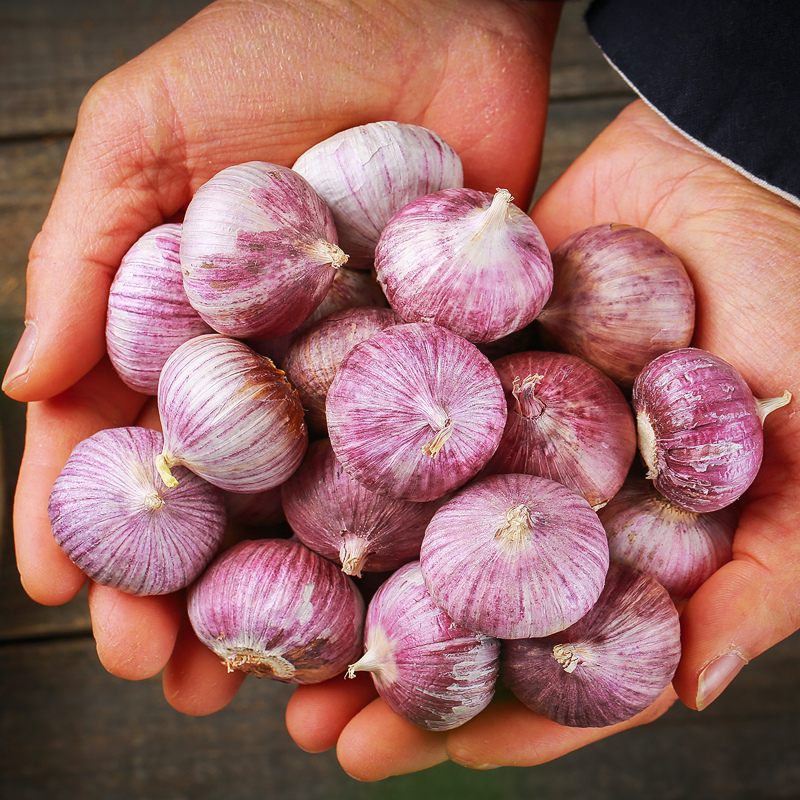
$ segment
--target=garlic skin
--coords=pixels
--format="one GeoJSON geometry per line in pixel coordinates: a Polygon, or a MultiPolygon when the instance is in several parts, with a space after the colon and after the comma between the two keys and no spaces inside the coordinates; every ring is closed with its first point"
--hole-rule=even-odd
{"type": "Polygon", "coordinates": [[[409,322],[425,322],[440,325],[475,343],[491,342],[524,328],[538,316],[554,286],[552,261],[541,233],[528,215],[512,203],[513,198],[507,190],[499,188],[495,194],[464,188],[444,190],[421,197],[405,206],[387,222],[374,253],[376,274],[391,307],[409,322]]]}
{"type": "Polygon", "coordinates": [[[354,583],[334,565],[295,540],[275,539],[243,540],[217,557],[188,592],[187,601],[190,622],[199,640],[217,654],[228,669],[293,684],[318,683],[342,673],[362,650],[365,604],[354,583]]]}
{"type": "Polygon", "coordinates": [[[288,521],[296,536],[308,547],[341,566],[346,574],[360,577],[362,571],[381,572],[394,570],[408,562],[417,559],[425,530],[438,506],[438,502],[419,503],[376,494],[351,478],[338,462],[327,439],[320,439],[311,444],[299,469],[281,486],[282,504],[288,521]]]}
{"type": "Polygon", "coordinates": [[[682,262],[659,238],[644,229],[619,223],[597,225],[574,233],[552,251],[554,278],[552,294],[537,321],[553,339],[555,346],[546,348],[567,351],[595,365],[628,391],[639,371],[652,359],[669,350],[689,346],[694,330],[695,308],[694,286],[682,262]]]}
{"type": "Polygon", "coordinates": [[[49,499],[48,512],[54,537],[69,558],[93,581],[135,595],[162,595],[183,589],[195,580],[217,552],[225,533],[226,514],[223,497],[219,490],[182,467],[175,468],[180,483],[174,488],[165,487],[155,467],[155,457],[161,450],[163,439],[160,433],[146,428],[128,427],[102,430],[77,444],[55,482],[49,499]]]}
{"type": "Polygon", "coordinates": [[[472,343],[443,328],[422,322],[389,327],[352,348],[342,361],[327,394],[326,413],[329,436],[335,455],[347,472],[372,491],[400,499],[422,502],[441,498],[476,475],[488,461],[500,441],[506,417],[506,404],[499,378],[491,364],[472,343]]]}
{"type": "Polygon", "coordinates": [[[476,633],[458,625],[434,603],[425,586],[418,562],[414,561],[397,570],[383,583],[369,603],[365,622],[364,655],[347,669],[347,677],[354,677],[357,671],[371,672],[378,693],[395,713],[415,725],[429,730],[444,731],[460,726],[483,710],[492,699],[499,668],[500,642],[495,638],[476,633]]]}
{"type": "Polygon", "coordinates": [[[317,308],[330,288],[336,269],[347,261],[347,256],[337,245],[337,235],[330,212],[322,199],[300,175],[285,167],[265,162],[254,161],[229,167],[218,173],[196,191],[186,210],[180,249],[180,258],[185,290],[191,304],[214,330],[232,337],[262,339],[281,336],[293,330],[317,308]]]}
{"type": "Polygon", "coordinates": [[[763,433],[760,407],[743,378],[732,365],[715,355],[698,348],[682,348],[662,355],[652,361],[641,371],[633,387],[632,404],[636,415],[640,453],[648,469],[647,477],[652,480],[658,491],[679,507],[692,512],[712,512],[733,503],[747,490],[759,470],[763,455],[763,433]]]}
{"type": "Polygon", "coordinates": [[[508,415],[503,438],[483,474],[505,472],[537,475],[557,481],[581,494],[596,510],[612,498],[620,488],[636,455],[636,426],[630,406],[618,386],[602,372],[584,360],[569,354],[530,351],[502,357],[493,363],[502,383],[508,404],[508,415]]]}
{"type": "Polygon", "coordinates": [[[503,639],[546,636],[570,626],[590,610],[601,593],[609,563],[607,536],[597,515],[582,496],[550,479],[520,474],[500,474],[476,479],[448,499],[434,516],[425,533],[419,561],[425,581],[434,601],[460,625],[481,633],[503,639]]]}
{"type": "Polygon", "coordinates": [[[502,642],[500,678],[523,704],[558,724],[576,727],[603,727],[627,720],[651,705],[671,682],[681,654],[678,612],[666,591],[655,579],[629,566],[611,561],[605,587],[595,606],[570,628],[547,637],[502,642]]]}
{"type": "Polygon", "coordinates": [[[355,307],[332,313],[317,322],[295,340],[286,355],[284,367],[288,379],[297,391],[305,411],[307,425],[314,434],[325,435],[327,429],[325,409],[326,396],[331,383],[342,360],[355,345],[392,325],[402,324],[403,320],[389,308],[355,307]]]}
{"type": "Polygon", "coordinates": [[[703,514],[680,509],[662,496],[638,470],[632,470],[621,489],[598,514],[608,536],[611,560],[628,564],[652,576],[666,589],[675,602],[687,601],[705,580],[732,558],[732,545],[739,518],[738,510],[733,505],[703,514]]]}
{"type": "Polygon", "coordinates": [[[375,248],[381,232],[391,217],[406,204],[424,195],[446,188],[463,187],[463,169],[458,153],[436,133],[420,126],[390,121],[377,121],[344,130],[313,146],[298,158],[292,168],[304,177],[326,201],[332,212],[342,248],[350,255],[350,267],[370,268],[374,259],[375,248]]]}
{"type": "Polygon", "coordinates": [[[308,443],[308,435],[299,398],[284,376],[268,359],[256,353],[243,343],[218,334],[211,334],[194,338],[179,347],[169,358],[162,372],[158,393],[158,406],[164,432],[164,448],[156,463],[165,483],[172,485],[171,468],[180,463],[222,489],[241,493],[260,492],[277,486],[289,477],[300,464],[308,443]]]}
{"type": "Polygon", "coordinates": [[[109,357],[116,371],[127,385],[137,391],[150,395],[156,395],[159,375],[168,356],[181,344],[189,339],[212,331],[191,306],[185,293],[179,259],[179,251],[182,225],[168,222],[150,230],[141,236],[124,256],[111,284],[108,305],[106,328],[106,341],[109,357]]]}

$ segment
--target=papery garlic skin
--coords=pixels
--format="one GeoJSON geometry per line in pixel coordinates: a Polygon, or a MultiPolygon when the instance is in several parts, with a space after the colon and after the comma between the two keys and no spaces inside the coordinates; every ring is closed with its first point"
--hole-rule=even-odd
{"type": "Polygon", "coordinates": [[[187,593],[189,619],[198,638],[219,656],[228,669],[295,684],[319,683],[343,672],[362,650],[365,604],[354,583],[334,565],[295,540],[259,539],[240,542],[217,557],[187,593]]]}
{"type": "Polygon", "coordinates": [[[675,602],[688,600],[703,582],[732,558],[732,545],[739,518],[738,510],[733,505],[702,514],[681,509],[663,497],[643,475],[634,469],[614,497],[597,513],[609,538],[610,559],[635,567],[652,576],[666,589],[675,602]]]}
{"type": "Polygon", "coordinates": [[[352,348],[342,361],[327,394],[326,413],[329,436],[336,458],[354,478],[376,493],[419,502],[438,499],[475,476],[488,461],[498,445],[506,419],[506,404],[499,378],[491,364],[472,343],[441,327],[420,322],[389,327],[352,348]]]}
{"type": "Polygon", "coordinates": [[[341,246],[350,257],[350,267],[371,268],[378,237],[389,219],[406,204],[424,195],[446,188],[463,187],[463,169],[458,153],[435,132],[420,126],[392,121],[379,121],[346,129],[313,146],[298,158],[292,168],[306,178],[331,208],[339,236],[341,246]]]}
{"type": "Polygon", "coordinates": [[[547,637],[521,639],[502,642],[500,678],[523,704],[558,724],[576,727],[602,727],[625,721],[650,706],[668,686],[676,670],[681,652],[678,612],[665,589],[653,578],[637,569],[611,561],[604,590],[594,607],[570,628],[547,637]]]}
{"type": "Polygon", "coordinates": [[[307,424],[312,432],[324,435],[327,429],[325,409],[325,402],[330,385],[342,360],[355,345],[392,325],[402,324],[403,320],[389,308],[356,307],[330,314],[316,323],[295,340],[286,355],[284,366],[287,377],[298,393],[305,411],[307,424]]]}
{"type": "Polygon", "coordinates": [[[281,487],[282,502],[288,522],[296,535],[304,544],[335,563],[339,563],[346,574],[360,577],[361,571],[380,572],[391,571],[419,557],[420,546],[426,528],[438,506],[437,502],[420,503],[376,494],[349,476],[337,461],[328,439],[320,439],[311,444],[300,467],[281,487]]]}
{"type": "Polygon", "coordinates": [[[428,730],[445,731],[460,726],[483,710],[492,699],[499,666],[500,642],[495,638],[471,631],[457,624],[434,603],[425,585],[418,562],[414,561],[397,570],[381,585],[368,606],[365,626],[364,655],[348,669],[347,676],[352,677],[359,671],[370,671],[378,692],[393,711],[411,723],[428,730]]]}
{"type": "Polygon", "coordinates": [[[195,580],[217,552],[225,533],[226,512],[220,490],[180,466],[175,469],[180,482],[173,489],[164,485],[155,467],[155,458],[162,448],[163,438],[160,433],[146,428],[128,427],[102,430],[77,444],[55,482],[49,500],[48,511],[54,538],[71,560],[94,582],[136,595],[163,595],[183,589],[195,580]]]}
{"type": "Polygon", "coordinates": [[[150,230],[141,236],[124,256],[112,282],[109,295],[106,328],[106,341],[109,357],[115,369],[126,384],[135,390],[150,395],[156,395],[160,372],[169,355],[186,340],[212,331],[191,306],[185,293],[179,258],[181,224],[167,223],[150,230]]]}
{"type": "Polygon", "coordinates": [[[529,351],[502,357],[493,363],[502,383],[508,404],[508,415],[503,438],[483,474],[503,472],[532,474],[556,480],[579,493],[596,509],[608,502],[621,487],[636,454],[636,426],[630,406],[618,386],[593,365],[570,354],[529,351]]]}
{"type": "Polygon", "coordinates": [[[552,290],[553,274],[551,258],[541,233],[528,215],[512,203],[508,190],[500,189],[494,194],[463,188],[445,190],[424,196],[408,204],[393,216],[382,232],[375,254],[376,274],[390,305],[408,322],[426,322],[440,325],[475,343],[489,342],[506,336],[527,326],[538,316],[552,290]]]}
{"type": "Polygon", "coordinates": [[[598,367],[628,391],[638,373],[651,359],[669,350],[689,346],[694,330],[695,308],[694,286],[681,260],[655,235],[638,227],[617,223],[595,225],[572,234],[552,251],[554,284],[549,300],[537,319],[554,340],[556,346],[548,349],[561,349],[583,358],[598,367]]]}
{"type": "Polygon", "coordinates": [[[647,477],[652,480],[658,491],[679,507],[694,512],[715,511],[736,501],[749,487],[759,470],[763,456],[763,428],[758,403],[740,373],[720,357],[698,348],[682,348],[664,354],[650,362],[639,374],[633,388],[632,403],[636,415],[640,452],[648,470],[647,477]]]}
{"type": "Polygon", "coordinates": [[[254,161],[229,167],[218,173],[196,191],[186,210],[180,249],[180,258],[186,293],[193,307],[214,330],[232,337],[262,339],[281,336],[293,330],[316,309],[331,286],[336,268],[346,263],[347,257],[337,245],[337,235],[330,212],[322,199],[300,175],[285,167],[265,162],[254,161]]]}
{"type": "Polygon", "coordinates": [[[166,482],[170,482],[169,471],[174,464],[181,464],[222,489],[243,493],[263,491],[277,486],[289,477],[300,464],[309,440],[299,398],[284,376],[268,359],[256,353],[243,343],[218,334],[210,334],[190,340],[176,350],[165,364],[159,385],[158,405],[164,431],[164,449],[159,459],[160,470],[166,482]]]}
{"type": "Polygon", "coordinates": [[[602,590],[609,562],[607,538],[599,518],[584,498],[555,481],[531,475],[503,474],[477,478],[447,500],[435,514],[423,538],[420,560],[423,576],[434,601],[461,626],[502,639],[546,636],[576,622],[594,605],[602,590]]]}

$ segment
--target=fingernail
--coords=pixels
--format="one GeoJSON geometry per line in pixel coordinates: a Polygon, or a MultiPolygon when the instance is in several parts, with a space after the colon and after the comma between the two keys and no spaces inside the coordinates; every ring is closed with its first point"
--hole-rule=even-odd
{"type": "Polygon", "coordinates": [[[698,710],[702,710],[715,701],[747,662],[739,653],[731,652],[722,655],[705,667],[699,678],[696,702],[698,710]]]}
{"type": "Polygon", "coordinates": [[[11,358],[2,383],[2,390],[4,391],[26,374],[31,364],[38,337],[38,326],[33,322],[26,322],[24,331],[11,358]]]}

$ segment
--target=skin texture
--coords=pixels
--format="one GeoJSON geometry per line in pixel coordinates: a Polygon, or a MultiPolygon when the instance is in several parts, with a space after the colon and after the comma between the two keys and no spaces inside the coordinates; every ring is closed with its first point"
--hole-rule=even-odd
{"type": "MultiPolygon", "coordinates": [[[[467,185],[488,191],[504,185],[524,207],[537,173],[546,107],[549,58],[559,4],[441,0],[275,3],[217,2],[166,39],[101,81],[87,96],[53,207],[31,251],[26,319],[38,328],[38,344],[27,372],[14,363],[3,390],[29,405],[26,449],[15,504],[15,533],[20,576],[31,597],[45,605],[67,602],[85,581],[52,539],[46,514],[48,492],[74,444],[100,428],[135,423],[157,425],[151,404],[122,385],[103,356],[104,309],[111,278],[126,249],[147,229],[178,216],[194,190],[223,166],[256,158],[289,164],[307,147],[341,128],[387,117],[433,127],[463,158],[467,185]]],[[[537,205],[533,215],[551,248],[573,231],[601,222],[621,221],[647,228],[665,240],[682,257],[697,287],[699,321],[695,342],[737,365],[759,397],[800,389],[797,255],[800,211],[698,150],[638,101],[608,127],[537,205]]],[[[800,627],[795,585],[800,575],[797,492],[799,416],[791,405],[767,419],[765,466],[745,499],[732,560],[700,588],[682,613],[684,652],[674,683],[676,695],[693,709],[707,705],[741,665],[800,627]],[[722,654],[740,654],[724,663],[725,680],[715,688],[704,669],[722,654]]],[[[287,727],[299,746],[314,753],[335,746],[343,770],[364,781],[413,772],[450,758],[469,767],[540,764],[617,731],[655,719],[676,700],[671,688],[649,709],[627,723],[598,730],[561,729],[503,696],[466,725],[445,735],[418,730],[391,713],[366,680],[332,682],[296,690],[287,709],[287,727]]],[[[163,671],[166,697],[178,709],[189,714],[209,714],[228,703],[242,679],[210,659],[184,627],[181,597],[134,599],[92,585],[89,596],[99,659],[113,674],[136,680],[163,671]]]]}

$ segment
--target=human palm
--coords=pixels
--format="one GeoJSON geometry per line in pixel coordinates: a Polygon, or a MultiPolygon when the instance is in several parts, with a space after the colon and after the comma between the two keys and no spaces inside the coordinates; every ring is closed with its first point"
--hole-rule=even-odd
{"type": "MultiPolygon", "coordinates": [[[[29,342],[37,335],[33,359],[25,371],[12,362],[3,388],[9,396],[29,403],[25,451],[18,481],[14,517],[17,558],[23,584],[32,598],[47,605],[69,601],[86,580],[52,538],[46,509],[50,489],[75,444],[100,429],[131,424],[159,424],[151,402],[122,385],[105,357],[104,326],[109,285],[124,253],[145,230],[179,216],[196,188],[229,164],[256,159],[291,165],[302,151],[336,131],[373,120],[392,119],[432,127],[461,154],[468,185],[489,190],[504,184],[524,203],[535,181],[546,112],[550,52],[558,18],[558,4],[522,4],[496,0],[412,0],[399,5],[373,0],[340,3],[219,0],[148,51],[100,81],[86,97],[52,208],[30,254],[26,318],[29,342]]],[[[174,706],[188,713],[209,713],[227,703],[241,677],[227,674],[210,652],[199,646],[187,626],[181,597],[137,598],[90,583],[89,601],[99,658],[112,673],[135,680],[164,670],[165,693],[174,706]]]]}

